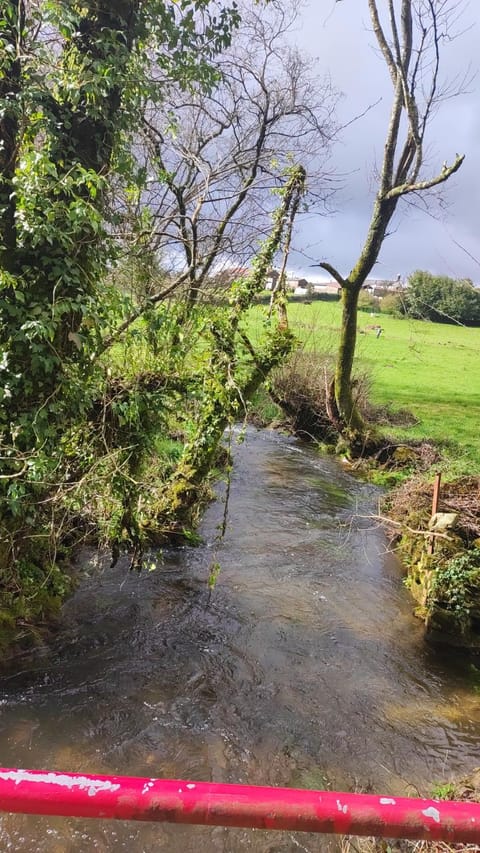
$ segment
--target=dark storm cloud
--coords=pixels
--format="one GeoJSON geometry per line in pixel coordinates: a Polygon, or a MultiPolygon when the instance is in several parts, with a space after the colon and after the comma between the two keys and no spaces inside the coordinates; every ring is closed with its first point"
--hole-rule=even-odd
{"type": "MultiPolygon", "coordinates": [[[[300,224],[297,243],[310,257],[331,262],[345,275],[352,267],[367,229],[374,191],[374,170],[381,157],[392,94],[388,72],[376,48],[370,27],[366,0],[313,0],[302,11],[302,29],[294,35],[298,45],[317,58],[319,73],[330,72],[333,84],[344,93],[339,106],[339,119],[344,124],[373,104],[367,114],[343,131],[334,152],[332,164],[341,178],[342,187],[335,200],[336,213],[330,218],[309,218],[300,224]]],[[[428,158],[425,174],[437,175],[444,161],[452,162],[457,152],[465,153],[466,159],[461,169],[441,191],[441,203],[430,193],[427,213],[403,202],[392,225],[392,233],[386,241],[377,266],[372,273],[376,277],[403,275],[419,268],[480,281],[480,236],[478,230],[480,198],[480,80],[478,73],[478,45],[480,41],[480,27],[475,19],[478,13],[471,2],[464,4],[465,12],[456,29],[464,31],[443,52],[442,79],[453,80],[469,76],[468,91],[443,102],[429,129],[427,143],[428,158]],[[477,264],[466,252],[478,259],[477,264]]],[[[291,266],[314,274],[308,260],[297,254],[292,257],[291,266]]]]}

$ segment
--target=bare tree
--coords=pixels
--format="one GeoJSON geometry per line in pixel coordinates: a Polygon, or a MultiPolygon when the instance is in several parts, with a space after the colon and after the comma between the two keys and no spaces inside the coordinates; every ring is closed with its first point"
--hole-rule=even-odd
{"type": "Polygon", "coordinates": [[[383,158],[377,181],[377,189],[368,230],[360,255],[348,276],[344,277],[328,261],[319,264],[332,275],[341,287],[343,308],[341,334],[334,379],[329,393],[329,415],[353,446],[360,438],[362,443],[365,427],[354,401],[352,391],[352,370],[356,341],[358,296],[365,281],[377,260],[390,223],[400,200],[429,190],[447,181],[461,166],[465,156],[457,154],[449,165],[446,161],[435,176],[425,176],[425,141],[429,121],[441,101],[461,90],[463,84],[457,80],[449,90],[442,86],[440,75],[441,53],[446,42],[452,38],[452,29],[458,19],[460,4],[451,0],[389,0],[384,4],[367,0],[374,34],[391,78],[393,95],[389,121],[385,139],[383,158]],[[380,14],[379,7],[386,10],[380,14]]]}
{"type": "Polygon", "coordinates": [[[186,285],[188,304],[195,304],[207,282],[211,284],[222,267],[243,267],[255,253],[259,240],[270,231],[270,217],[275,201],[271,191],[283,182],[282,174],[293,161],[303,163],[308,175],[309,203],[323,202],[332,189],[325,165],[336,130],[334,115],[337,96],[328,77],[320,79],[314,74],[312,61],[288,44],[287,34],[296,21],[301,3],[297,0],[287,3],[273,0],[267,8],[255,9],[247,2],[242,8],[242,23],[232,46],[218,59],[219,83],[208,95],[192,93],[174,85],[163,86],[161,112],[151,102],[146,108],[142,142],[144,162],[148,175],[148,187],[138,204],[148,205],[151,217],[150,249],[177,270],[168,287],[149,297],[154,301],[181,285],[186,285]]]}

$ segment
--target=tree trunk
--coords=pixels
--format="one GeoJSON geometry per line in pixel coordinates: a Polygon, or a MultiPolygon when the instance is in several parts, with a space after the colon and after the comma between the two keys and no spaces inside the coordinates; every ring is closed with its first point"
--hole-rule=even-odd
{"type": "Polygon", "coordinates": [[[356,344],[357,328],[357,307],[361,284],[357,285],[346,281],[342,289],[342,322],[340,340],[335,373],[335,401],[339,418],[347,437],[354,440],[364,431],[364,423],[353,398],[351,377],[356,344]]]}
{"type": "Polygon", "coordinates": [[[12,274],[15,269],[16,232],[15,225],[15,196],[12,183],[18,158],[19,146],[19,113],[17,101],[21,85],[21,67],[20,56],[25,18],[24,3],[17,0],[8,0],[4,9],[5,17],[3,34],[4,50],[8,45],[9,51],[2,58],[2,72],[0,76],[0,101],[2,108],[0,115],[0,269],[12,274]]]}
{"type": "MultiPolygon", "coordinates": [[[[433,2],[418,4],[410,0],[382,4],[374,0],[368,0],[373,31],[392,80],[393,97],[385,140],[383,159],[379,173],[376,196],[366,237],[358,260],[346,279],[329,263],[323,262],[319,265],[332,275],[342,288],[343,317],[334,383],[334,392],[327,401],[332,420],[350,445],[362,451],[365,426],[353,399],[351,375],[355,350],[358,296],[365,281],[377,261],[390,223],[399,200],[405,196],[426,191],[443,183],[461,167],[464,157],[457,154],[451,165],[444,164],[440,172],[425,180],[418,179],[424,162],[424,138],[429,119],[442,93],[439,89],[440,46],[448,37],[448,24],[456,19],[456,5],[433,2]],[[384,13],[391,36],[380,21],[384,13]],[[380,14],[379,7],[389,7],[380,14]]],[[[447,86],[442,97],[453,96],[447,86]]]]}
{"type": "Polygon", "coordinates": [[[358,260],[347,278],[343,278],[332,266],[326,263],[321,264],[337,281],[341,285],[342,299],[342,320],[335,372],[333,393],[328,401],[331,408],[337,407],[331,418],[332,422],[353,449],[357,445],[362,446],[365,432],[365,424],[356,404],[352,392],[352,371],[356,345],[357,329],[357,311],[359,294],[378,257],[389,224],[397,206],[398,199],[383,198],[380,192],[375,202],[366,239],[358,260]]]}

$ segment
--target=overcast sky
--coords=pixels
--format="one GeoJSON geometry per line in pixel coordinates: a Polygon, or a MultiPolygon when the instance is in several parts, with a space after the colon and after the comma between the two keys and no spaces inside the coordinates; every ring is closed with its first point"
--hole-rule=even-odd
{"type": "MultiPolygon", "coordinates": [[[[348,273],[356,259],[368,226],[374,187],[372,178],[374,163],[380,161],[392,92],[388,72],[377,51],[368,15],[367,0],[310,0],[301,14],[302,27],[294,36],[295,42],[318,59],[318,72],[330,71],[333,84],[344,93],[339,106],[340,123],[346,123],[380,98],[380,103],[369,111],[367,115],[343,131],[334,151],[332,165],[342,177],[342,188],[335,200],[335,213],[329,217],[311,217],[304,219],[299,227],[296,244],[313,259],[330,261],[343,275],[348,273]]],[[[457,152],[466,154],[466,159],[460,170],[444,185],[443,196],[447,206],[443,212],[432,202],[432,216],[403,203],[396,214],[391,235],[386,240],[377,265],[371,273],[371,277],[390,279],[417,269],[424,269],[456,277],[468,277],[480,284],[480,73],[480,34],[478,0],[471,0],[458,27],[466,31],[445,48],[443,54],[443,78],[465,73],[470,63],[473,77],[466,93],[443,104],[428,130],[429,174],[439,173],[444,161],[452,162],[457,152]],[[472,259],[456,245],[456,241],[479,262],[472,259]]],[[[291,256],[290,268],[312,279],[323,273],[310,267],[310,261],[296,253],[291,256]]],[[[386,7],[385,0],[380,0],[380,10],[386,7]]]]}

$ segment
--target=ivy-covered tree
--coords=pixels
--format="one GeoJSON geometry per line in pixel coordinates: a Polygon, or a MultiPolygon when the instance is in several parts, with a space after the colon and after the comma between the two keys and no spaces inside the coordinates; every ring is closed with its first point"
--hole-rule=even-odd
{"type": "Polygon", "coordinates": [[[154,56],[159,75],[175,79],[182,85],[208,85],[216,77],[210,58],[228,42],[238,21],[236,6],[200,0],[111,0],[107,4],[96,0],[43,0],[37,4],[22,0],[5,0],[0,11],[0,572],[6,590],[22,587],[10,579],[19,566],[41,565],[50,542],[54,550],[59,539],[48,520],[55,490],[73,475],[80,476],[93,462],[84,448],[79,459],[75,433],[90,420],[108,371],[100,358],[106,332],[115,321],[116,304],[104,287],[105,274],[115,261],[116,248],[112,236],[115,211],[109,201],[110,175],[117,173],[132,184],[137,180],[128,147],[150,87],[149,72],[154,56]]]}
{"type": "MultiPolygon", "coordinates": [[[[122,254],[130,247],[118,236],[124,224],[123,198],[142,198],[147,174],[135,155],[136,133],[147,102],[162,101],[162,80],[188,91],[211,90],[219,77],[212,58],[227,45],[240,20],[236,6],[205,0],[117,0],[111,3],[10,0],[0,14],[0,486],[0,647],[3,625],[36,618],[64,595],[68,581],[58,565],[62,547],[78,542],[79,533],[102,533],[116,557],[121,550],[131,550],[138,565],[143,544],[182,528],[213,462],[224,426],[243,411],[248,396],[292,346],[280,290],[260,340],[252,346],[242,320],[287,232],[287,244],[304,185],[304,171],[292,167],[284,178],[271,235],[260,248],[250,276],[231,287],[228,305],[193,312],[187,329],[182,304],[163,300],[139,301],[122,285],[122,254]]],[[[143,222],[134,236],[138,243],[136,275],[160,273],[159,258],[148,249],[141,258],[143,222]]]]}
{"type": "Polygon", "coordinates": [[[195,30],[195,12],[211,5],[204,0],[176,3],[143,3],[138,0],[117,0],[108,4],[44,2],[29,8],[25,2],[7,2],[1,30],[4,48],[0,95],[2,99],[1,193],[1,263],[2,289],[1,314],[4,390],[8,404],[8,418],[2,423],[7,439],[25,452],[48,438],[53,413],[59,418],[71,411],[72,379],[78,374],[77,390],[94,363],[93,354],[103,327],[103,295],[98,286],[111,256],[105,202],[108,175],[112,169],[128,169],[127,146],[148,84],[142,72],[146,51],[156,50],[160,65],[185,83],[196,70],[205,80],[211,72],[205,62],[211,53],[229,38],[228,15],[225,9],[216,25],[195,30]],[[37,38],[29,43],[33,31],[37,38]]]}

